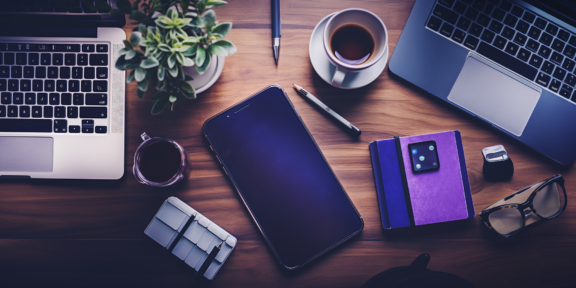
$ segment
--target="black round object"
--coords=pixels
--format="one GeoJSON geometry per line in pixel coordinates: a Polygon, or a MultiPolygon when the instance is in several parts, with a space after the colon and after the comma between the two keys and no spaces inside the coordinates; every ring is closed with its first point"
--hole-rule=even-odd
{"type": "Polygon", "coordinates": [[[512,160],[509,157],[507,160],[498,162],[489,162],[484,158],[483,172],[485,180],[490,182],[503,181],[509,180],[513,176],[514,168],[512,160]]]}
{"type": "Polygon", "coordinates": [[[430,260],[430,254],[422,254],[414,260],[410,266],[400,266],[386,270],[376,275],[367,281],[361,288],[402,288],[425,287],[461,288],[475,287],[464,279],[456,275],[443,272],[437,272],[426,268],[426,267],[430,260]]]}

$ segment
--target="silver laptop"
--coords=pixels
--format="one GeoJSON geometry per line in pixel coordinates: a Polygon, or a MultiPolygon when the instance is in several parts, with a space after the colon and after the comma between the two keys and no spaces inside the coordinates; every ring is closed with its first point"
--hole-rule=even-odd
{"type": "Polygon", "coordinates": [[[125,104],[125,73],[113,67],[126,36],[122,29],[108,26],[124,26],[124,15],[112,17],[105,11],[90,10],[78,3],[78,7],[50,7],[50,1],[32,1],[32,3],[49,6],[3,6],[0,14],[0,178],[11,178],[120,179],[124,172],[125,104]]]}

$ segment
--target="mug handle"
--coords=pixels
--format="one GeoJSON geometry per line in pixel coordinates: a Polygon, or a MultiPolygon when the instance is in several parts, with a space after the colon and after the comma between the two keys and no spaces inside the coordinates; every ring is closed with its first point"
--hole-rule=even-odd
{"type": "Polygon", "coordinates": [[[340,88],[344,80],[347,73],[347,69],[340,67],[337,66],[334,74],[331,81],[331,85],[335,87],[340,88]]]}

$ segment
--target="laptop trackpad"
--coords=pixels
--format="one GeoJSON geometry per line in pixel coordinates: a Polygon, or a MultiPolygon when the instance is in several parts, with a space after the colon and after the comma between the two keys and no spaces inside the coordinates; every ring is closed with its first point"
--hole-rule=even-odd
{"type": "Polygon", "coordinates": [[[0,137],[0,171],[11,172],[52,172],[53,168],[53,138],[47,137],[0,137]]]}
{"type": "Polygon", "coordinates": [[[450,101],[486,120],[517,136],[521,136],[536,105],[541,94],[541,88],[510,72],[471,53],[468,57],[448,97],[450,101]]]}

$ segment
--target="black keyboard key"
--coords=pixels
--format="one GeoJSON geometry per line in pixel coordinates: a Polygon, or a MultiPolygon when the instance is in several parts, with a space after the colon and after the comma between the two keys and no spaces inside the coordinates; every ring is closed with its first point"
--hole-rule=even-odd
{"type": "Polygon", "coordinates": [[[550,59],[551,61],[557,63],[555,64],[561,65],[564,59],[564,57],[560,54],[556,52],[553,52],[552,57],[550,59]]]}
{"type": "Polygon", "coordinates": [[[0,103],[3,104],[12,104],[12,93],[8,92],[4,92],[0,94],[0,103]]]}
{"type": "Polygon", "coordinates": [[[65,118],[66,116],[66,108],[63,106],[58,106],[54,107],[54,117],[57,118],[65,118]]]}
{"type": "Polygon", "coordinates": [[[98,44],[96,47],[96,52],[100,53],[104,52],[108,52],[108,45],[104,44],[98,44]]]}
{"type": "Polygon", "coordinates": [[[0,79],[0,91],[6,91],[7,89],[7,83],[6,79],[0,79]]]}
{"type": "Polygon", "coordinates": [[[457,1],[453,9],[455,11],[458,13],[463,15],[464,14],[467,7],[467,5],[459,1],[457,1]]]}
{"type": "Polygon", "coordinates": [[[477,9],[481,11],[482,10],[483,10],[486,4],[486,1],[484,0],[475,0],[472,6],[477,9]]]}
{"type": "Polygon", "coordinates": [[[526,43],[527,39],[527,38],[524,34],[520,33],[516,33],[516,36],[514,38],[514,42],[522,46],[526,43]]]}
{"type": "Polygon", "coordinates": [[[61,104],[64,105],[72,105],[72,94],[70,93],[62,93],[61,96],[61,104]]]}
{"type": "Polygon", "coordinates": [[[80,133],[80,126],[76,125],[70,125],[69,128],[69,133],[80,133]]]}
{"type": "Polygon", "coordinates": [[[63,65],[63,54],[59,53],[55,53],[53,54],[52,55],[52,64],[55,65],[63,65]]]}
{"type": "Polygon", "coordinates": [[[78,118],[78,107],[70,106],[68,107],[67,108],[67,118],[78,118]]]}
{"type": "Polygon", "coordinates": [[[91,125],[94,126],[94,120],[81,120],[82,127],[83,126],[87,126],[91,125]]]}
{"type": "Polygon", "coordinates": [[[531,27],[528,33],[528,36],[534,39],[538,40],[540,36],[541,32],[541,30],[533,26],[534,27],[531,27]]]}
{"type": "Polygon", "coordinates": [[[23,93],[13,93],[13,104],[23,104],[24,102],[24,97],[23,93]]]}
{"type": "Polygon", "coordinates": [[[37,78],[46,78],[46,67],[36,67],[35,76],[37,78]]]}
{"type": "Polygon", "coordinates": [[[536,82],[537,83],[542,86],[545,87],[547,87],[550,82],[551,78],[550,76],[545,74],[541,72],[539,72],[537,77],[536,82]]]}
{"type": "Polygon", "coordinates": [[[559,93],[562,96],[568,99],[569,99],[574,89],[573,88],[568,86],[569,85],[564,84],[561,89],[559,93]]]}
{"type": "Polygon", "coordinates": [[[46,93],[38,93],[37,96],[37,103],[41,105],[45,105],[48,104],[48,94],[46,93]]]}
{"type": "Polygon", "coordinates": [[[79,92],[80,90],[80,81],[76,80],[72,80],[68,81],[68,91],[71,92],[79,92]]]}
{"type": "Polygon", "coordinates": [[[469,27],[471,23],[471,22],[468,18],[464,17],[460,17],[459,21],[458,19],[457,27],[463,30],[467,31],[469,27]]]}
{"type": "MultiPolygon", "coordinates": [[[[108,68],[106,67],[98,67],[96,70],[96,78],[99,79],[107,79],[108,77],[108,68]]],[[[442,32],[442,31],[444,28],[444,26],[450,26],[446,28],[450,33],[451,34],[454,27],[450,25],[445,23],[442,28],[441,33],[447,36],[448,37],[450,37],[450,35],[447,35],[442,32]]]]}
{"type": "Polygon", "coordinates": [[[489,29],[494,32],[498,34],[500,33],[503,27],[503,24],[495,20],[491,20],[493,21],[490,24],[489,29]]]}
{"type": "Polygon", "coordinates": [[[549,87],[551,91],[558,93],[561,85],[561,81],[560,81],[556,79],[552,79],[552,80],[549,87]]]}
{"type": "Polygon", "coordinates": [[[477,52],[492,60],[521,75],[530,80],[534,80],[538,71],[534,68],[518,59],[517,59],[502,51],[483,42],[481,42],[478,47],[477,52]]]}
{"type": "Polygon", "coordinates": [[[76,105],[84,105],[84,94],[80,93],[74,93],[73,96],[73,104],[76,105]]]}
{"type": "Polygon", "coordinates": [[[11,66],[11,78],[22,78],[22,67],[20,66],[11,66]]]}
{"type": "Polygon", "coordinates": [[[70,67],[60,67],[60,78],[65,79],[69,79],[70,77],[70,67]]]}
{"type": "Polygon", "coordinates": [[[49,96],[49,101],[50,105],[59,105],[60,103],[60,94],[58,93],[50,93],[49,96]]]}
{"type": "Polygon", "coordinates": [[[66,133],[67,131],[67,120],[54,120],[54,132],[57,133],[66,133]]]}
{"type": "MultiPolygon", "coordinates": [[[[447,37],[449,37],[451,36],[454,29],[454,26],[451,25],[447,23],[444,23],[441,28],[440,31],[441,34],[447,37]]],[[[104,67],[99,67],[97,71],[97,77],[98,79],[107,78],[107,74],[108,73],[102,74],[106,76],[106,77],[101,77],[101,73],[100,75],[99,70],[101,68],[106,68],[104,67]]]]}
{"type": "Polygon", "coordinates": [[[515,27],[516,24],[518,20],[518,18],[510,14],[508,14],[505,18],[503,22],[507,25],[511,27],[515,27]]]}
{"type": "Polygon", "coordinates": [[[459,29],[458,30],[457,28],[452,37],[452,39],[458,43],[462,43],[466,35],[466,33],[459,29]]]}
{"type": "Polygon", "coordinates": [[[34,93],[26,93],[24,96],[25,100],[25,104],[30,105],[36,104],[36,94],[34,93]]]}
{"type": "Polygon", "coordinates": [[[31,91],[31,80],[21,80],[20,83],[20,91],[31,91]]]}
{"type": "Polygon", "coordinates": [[[0,132],[52,132],[52,120],[42,119],[0,119],[0,132]]]}
{"type": "Polygon", "coordinates": [[[520,48],[519,52],[517,57],[521,60],[525,62],[526,62],[530,59],[531,53],[525,49],[524,48],[520,48]]]}
{"type": "Polygon", "coordinates": [[[18,65],[27,65],[27,57],[26,53],[16,53],[16,59],[15,64],[18,65]]]}
{"type": "Polygon", "coordinates": [[[481,34],[483,29],[481,26],[473,22],[468,32],[474,36],[479,37],[480,37],[481,34]]]}
{"type": "Polygon", "coordinates": [[[40,57],[41,57],[40,64],[45,66],[50,65],[51,65],[51,55],[47,53],[42,53],[40,57]]]}
{"type": "Polygon", "coordinates": [[[551,49],[545,46],[541,46],[538,52],[538,54],[544,58],[544,59],[548,59],[551,53],[551,49]]]}
{"type": "MultiPolygon", "coordinates": [[[[0,53],[0,64],[3,64],[3,55],[4,54],[0,53]]],[[[1,45],[0,43],[0,47],[1,49],[1,45]]]]}
{"type": "Polygon", "coordinates": [[[548,74],[551,74],[556,66],[547,61],[544,61],[543,65],[541,69],[544,72],[548,74]]]}
{"type": "Polygon", "coordinates": [[[82,129],[82,133],[93,133],[94,131],[94,126],[92,125],[88,126],[84,126],[83,124],[82,129]]]}
{"type": "Polygon", "coordinates": [[[58,71],[59,71],[58,67],[48,67],[48,78],[53,79],[57,79],[59,75],[58,71]]]}
{"type": "Polygon", "coordinates": [[[468,7],[467,12],[466,10],[465,16],[469,18],[473,21],[475,21],[479,13],[477,10],[472,7],[468,7]]]}
{"type": "Polygon", "coordinates": [[[9,79],[8,82],[8,91],[18,91],[19,89],[19,81],[15,79],[9,79]]]}
{"type": "Polygon", "coordinates": [[[437,1],[441,4],[442,4],[448,7],[449,8],[451,8],[454,3],[454,0],[441,0],[437,1]]]}
{"type": "Polygon", "coordinates": [[[489,27],[488,26],[490,22],[491,18],[485,14],[481,13],[477,20],[477,21],[479,24],[485,27],[489,27]]]}
{"type": "Polygon", "coordinates": [[[484,14],[485,13],[488,15],[490,15],[495,7],[493,4],[489,3],[488,3],[485,8],[484,10],[484,14]]]}
{"type": "Polygon", "coordinates": [[[527,22],[520,20],[516,26],[516,29],[522,33],[527,33],[530,26],[527,22]]]}
{"type": "Polygon", "coordinates": [[[544,44],[545,45],[550,45],[552,41],[553,37],[553,36],[547,33],[543,33],[541,37],[540,38],[539,42],[544,44]]]}
{"type": "Polygon", "coordinates": [[[507,26],[503,29],[501,35],[509,40],[512,40],[514,36],[515,32],[514,30],[507,26]]]}
{"type": "Polygon", "coordinates": [[[569,40],[570,35],[569,32],[568,32],[564,30],[560,30],[560,31],[557,36],[560,39],[565,42],[569,40]]]}
{"type": "Polygon", "coordinates": [[[40,106],[33,106],[32,109],[31,116],[34,118],[41,118],[42,116],[42,107],[40,106]]]}
{"type": "Polygon", "coordinates": [[[552,44],[551,48],[559,52],[562,52],[565,46],[565,43],[558,39],[555,39],[552,44]]]}
{"type": "Polygon", "coordinates": [[[576,53],[576,48],[572,46],[569,45],[568,44],[564,50],[563,54],[570,58],[573,58],[576,53]]]}
{"type": "Polygon", "coordinates": [[[547,25],[547,21],[541,18],[537,18],[535,23],[533,24],[537,27],[541,29],[545,29],[547,25]]]}
{"type": "Polygon", "coordinates": [[[76,63],[80,66],[84,66],[88,65],[88,54],[78,54],[77,57],[78,63],[76,63]]]}
{"type": "Polygon", "coordinates": [[[28,118],[30,117],[30,106],[19,106],[19,117],[23,117],[28,118]]]}
{"type": "Polygon", "coordinates": [[[82,80],[81,83],[81,91],[84,92],[91,92],[92,90],[92,84],[90,80],[82,80]]]}
{"type": "Polygon", "coordinates": [[[500,3],[500,7],[504,10],[506,11],[510,11],[511,7],[512,9],[512,5],[511,3],[507,1],[502,1],[504,2],[500,3]]]}
{"type": "Polygon", "coordinates": [[[517,6],[514,6],[511,11],[511,13],[517,17],[522,17],[524,12],[524,9],[521,8],[517,6]]]}
{"type": "Polygon", "coordinates": [[[98,133],[103,134],[107,132],[107,127],[105,126],[96,126],[95,128],[95,132],[98,133]]]}
{"type": "Polygon", "coordinates": [[[80,107],[80,118],[88,118],[92,119],[97,118],[107,118],[107,108],[105,107],[80,107]]]}
{"type": "Polygon", "coordinates": [[[53,107],[51,106],[44,106],[43,109],[44,114],[44,118],[52,118],[53,116],[53,107]]]}
{"type": "Polygon", "coordinates": [[[0,78],[9,78],[10,76],[10,71],[9,73],[10,69],[9,66],[0,66],[0,78]]]}
{"type": "Polygon", "coordinates": [[[566,76],[566,71],[563,69],[559,67],[556,67],[555,72],[554,70],[553,76],[561,81],[563,81],[565,76],[566,76]]]}
{"type": "Polygon", "coordinates": [[[546,32],[547,32],[552,35],[555,36],[558,31],[558,27],[554,25],[551,23],[549,23],[546,28],[546,32]]]}
{"type": "MultiPolygon", "coordinates": [[[[18,106],[7,106],[7,117],[18,117],[18,106]]],[[[8,131],[4,131],[2,132],[6,132],[8,131]]],[[[2,131],[1,128],[0,131],[2,131]]]]}
{"type": "Polygon", "coordinates": [[[86,105],[107,105],[107,94],[103,93],[90,93],[86,94],[86,105]]]}
{"type": "Polygon", "coordinates": [[[95,52],[95,45],[93,44],[83,44],[82,47],[82,52],[87,52],[92,53],[90,52],[95,52]]]}
{"type": "Polygon", "coordinates": [[[74,54],[65,54],[65,65],[70,66],[74,66],[76,63],[76,55],[74,54]]]}
{"type": "Polygon", "coordinates": [[[492,43],[493,40],[495,36],[494,32],[491,31],[486,29],[483,33],[481,37],[482,40],[487,42],[488,43],[492,43]]]}
{"type": "Polygon", "coordinates": [[[107,92],[107,81],[105,80],[101,80],[99,81],[93,81],[93,91],[96,92],[107,92]]]}
{"type": "Polygon", "coordinates": [[[533,52],[537,52],[540,45],[540,44],[535,41],[532,39],[528,39],[528,41],[526,47],[528,49],[532,51],[533,52]]]}
{"type": "Polygon", "coordinates": [[[568,75],[565,80],[565,82],[569,85],[574,87],[576,84],[576,76],[572,74],[568,74],[568,75]]]}
{"type": "Polygon", "coordinates": [[[478,44],[479,40],[476,38],[470,35],[468,35],[464,43],[465,46],[473,50],[475,50],[478,44]]]}
{"type": "Polygon", "coordinates": [[[535,15],[529,12],[525,12],[522,18],[522,19],[531,24],[535,19],[535,15]]]}
{"type": "Polygon", "coordinates": [[[93,67],[87,67],[85,68],[84,69],[84,78],[87,79],[95,79],[95,68],[93,67]]]}
{"type": "Polygon", "coordinates": [[[59,92],[66,92],[67,90],[67,81],[65,80],[57,80],[56,83],[56,91],[59,92]]]}
{"type": "Polygon", "coordinates": [[[570,72],[572,72],[574,68],[576,63],[573,60],[566,58],[561,66],[565,69],[570,72]]]}
{"type": "Polygon", "coordinates": [[[569,43],[570,44],[574,46],[576,46],[576,35],[572,35],[570,38],[569,43]]]}
{"type": "Polygon", "coordinates": [[[34,78],[34,67],[30,66],[25,66],[23,70],[23,77],[26,78],[34,78]]]}
{"type": "Polygon", "coordinates": [[[506,13],[502,10],[499,8],[495,8],[493,11],[491,16],[495,19],[499,21],[501,21],[503,20],[506,13]]]}
{"type": "Polygon", "coordinates": [[[0,106],[0,117],[6,117],[6,106],[0,106]]]}
{"type": "Polygon", "coordinates": [[[14,65],[15,61],[15,54],[13,53],[4,53],[4,64],[9,65],[14,65]]]}
{"type": "Polygon", "coordinates": [[[55,46],[55,50],[53,51],[62,52],[80,52],[80,44],[57,44],[53,46],[55,46]]]}
{"type": "MultiPolygon", "coordinates": [[[[90,54],[90,62],[89,62],[91,66],[104,66],[108,65],[108,55],[106,54],[90,54]]],[[[453,13],[455,12],[449,11],[453,13]]]]}
{"type": "Polygon", "coordinates": [[[83,73],[83,69],[80,67],[72,67],[72,78],[75,79],[82,79],[83,73]]]}

